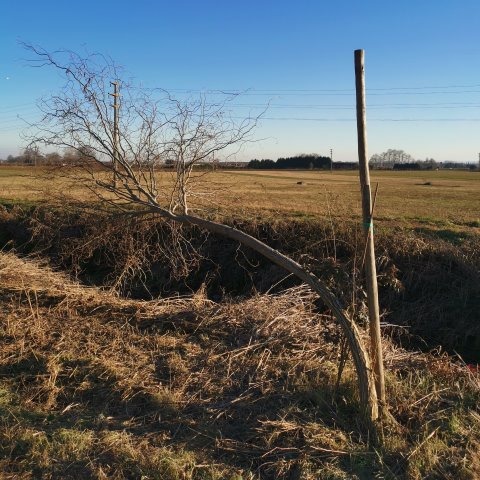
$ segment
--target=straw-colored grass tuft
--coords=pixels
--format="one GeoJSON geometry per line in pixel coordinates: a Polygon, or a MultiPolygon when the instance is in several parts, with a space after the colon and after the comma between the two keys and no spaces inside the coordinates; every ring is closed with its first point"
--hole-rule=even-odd
{"type": "Polygon", "coordinates": [[[193,296],[149,301],[128,300],[96,288],[86,288],[37,260],[22,259],[11,253],[0,253],[1,342],[0,361],[0,478],[224,479],[360,479],[381,478],[404,479],[439,478],[480,479],[480,423],[478,375],[444,356],[406,352],[385,341],[386,380],[391,418],[385,423],[383,444],[372,444],[359,419],[355,375],[349,361],[338,379],[338,366],[344,341],[330,317],[316,312],[313,295],[303,285],[275,295],[259,295],[217,303],[208,299],[202,289],[193,296]]]}

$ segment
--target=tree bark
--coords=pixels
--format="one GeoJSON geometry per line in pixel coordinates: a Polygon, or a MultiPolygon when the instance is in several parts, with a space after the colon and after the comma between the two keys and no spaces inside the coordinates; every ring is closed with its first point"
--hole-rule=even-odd
{"type": "Polygon", "coordinates": [[[237,241],[250,248],[297,277],[312,288],[332,312],[341,326],[348,341],[357,374],[361,408],[367,420],[372,422],[378,419],[378,409],[377,398],[369,356],[365,348],[358,328],[354,322],[346,313],[338,300],[321,280],[298,263],[257,239],[233,227],[190,215],[176,215],[154,206],[152,210],[167,218],[180,223],[195,225],[208,231],[237,241]]]}

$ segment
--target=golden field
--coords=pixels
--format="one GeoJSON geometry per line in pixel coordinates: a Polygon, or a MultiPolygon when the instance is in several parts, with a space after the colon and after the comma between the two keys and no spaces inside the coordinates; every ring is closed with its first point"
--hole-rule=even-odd
{"type": "MultiPolygon", "coordinates": [[[[310,218],[327,216],[333,218],[341,217],[346,220],[360,217],[360,201],[358,172],[352,171],[331,172],[313,171],[218,170],[198,177],[194,186],[201,194],[193,205],[198,208],[207,206],[224,209],[234,216],[256,216],[261,218],[282,217],[310,218]]],[[[373,193],[378,183],[378,192],[375,210],[375,220],[384,225],[418,226],[427,225],[433,228],[445,228],[477,231],[480,226],[480,172],[442,170],[415,172],[372,171],[371,180],[373,193]]],[[[87,195],[83,187],[73,185],[64,178],[46,178],[44,169],[28,167],[0,167],[0,199],[5,202],[34,202],[47,200],[63,191],[78,198],[87,195]]],[[[159,181],[167,192],[172,173],[159,173],[159,181]]]]}

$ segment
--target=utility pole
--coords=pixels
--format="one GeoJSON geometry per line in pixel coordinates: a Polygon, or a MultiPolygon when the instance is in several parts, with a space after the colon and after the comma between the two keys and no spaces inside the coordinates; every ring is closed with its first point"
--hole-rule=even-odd
{"type": "Polygon", "coordinates": [[[330,153],[331,165],[331,173],[333,173],[333,149],[330,149],[330,153]]]}
{"type": "Polygon", "coordinates": [[[386,404],[383,362],[379,312],[378,290],[374,246],[373,216],[369,169],[367,157],[366,111],[365,88],[364,63],[364,50],[354,50],[355,64],[356,96],[357,125],[359,166],[362,201],[363,224],[366,235],[365,266],[367,293],[367,299],[369,314],[370,349],[377,395],[379,403],[380,419],[385,411],[386,404]]]}
{"type": "Polygon", "coordinates": [[[114,99],[113,107],[114,111],[113,142],[113,157],[112,161],[113,175],[113,187],[116,188],[117,179],[118,157],[118,144],[119,134],[118,130],[119,110],[119,106],[118,99],[119,95],[118,90],[119,84],[115,81],[110,83],[114,88],[114,93],[109,93],[114,99]]]}

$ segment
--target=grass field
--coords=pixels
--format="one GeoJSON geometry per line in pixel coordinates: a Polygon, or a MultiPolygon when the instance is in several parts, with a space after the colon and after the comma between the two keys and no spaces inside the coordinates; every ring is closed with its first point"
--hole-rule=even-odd
{"type": "Polygon", "coordinates": [[[129,300],[94,288],[86,288],[40,262],[20,259],[13,254],[0,252],[0,292],[2,317],[0,337],[0,479],[275,480],[407,480],[438,479],[474,480],[480,477],[480,415],[480,377],[445,357],[403,351],[386,339],[384,346],[389,410],[395,420],[385,421],[383,442],[375,444],[359,420],[355,378],[350,360],[337,380],[339,345],[336,328],[329,317],[316,312],[312,294],[302,286],[276,295],[258,295],[215,304],[200,292],[190,297],[148,301],[129,300]]]}
{"type": "MultiPolygon", "coordinates": [[[[18,254],[42,255],[43,260],[22,258],[13,252],[0,251],[0,342],[0,478],[131,479],[193,480],[368,479],[417,480],[429,478],[468,480],[480,479],[480,388],[478,371],[445,354],[412,352],[399,347],[395,335],[384,337],[387,397],[391,416],[383,427],[384,440],[375,443],[359,420],[358,393],[351,359],[340,376],[341,336],[328,313],[318,309],[315,297],[301,285],[275,295],[269,291],[280,273],[238,255],[239,250],[200,236],[185,237],[205,246],[208,268],[197,272],[199,280],[211,282],[212,261],[218,260],[219,287],[229,286],[226,270],[235,276],[249,267],[268,282],[268,294],[244,287],[241,296],[228,289],[216,300],[209,296],[204,283],[190,295],[139,301],[107,289],[131,267],[131,255],[146,247],[146,262],[155,257],[154,246],[169,238],[145,223],[131,225],[92,221],[98,212],[81,218],[48,206],[44,209],[1,209],[2,233],[18,254]],[[86,287],[57,270],[77,271],[82,269],[115,273],[99,284],[102,288],[86,287]]],[[[382,310],[386,323],[435,330],[433,345],[447,346],[446,337],[458,335],[477,359],[478,237],[480,230],[480,173],[440,171],[436,172],[373,172],[372,184],[380,183],[375,217],[383,232],[378,242],[382,310]],[[441,238],[424,241],[420,234],[429,231],[441,238]],[[399,237],[396,227],[416,229],[399,237]]],[[[254,230],[274,220],[297,220],[271,225],[270,238],[288,253],[298,254],[348,296],[352,256],[360,251],[354,239],[361,216],[357,172],[267,171],[218,171],[194,179],[203,196],[196,208],[216,206],[216,213],[241,218],[254,230]]],[[[62,178],[47,178],[43,169],[1,167],[0,172],[0,204],[33,205],[54,199],[59,193],[86,200],[89,191],[62,178]]],[[[162,275],[170,250],[156,260],[158,268],[151,277],[140,277],[149,292],[168,281],[162,275]]],[[[357,297],[358,319],[364,314],[363,297],[357,297]]],[[[158,178],[168,189],[171,173],[158,178]]]]}
{"type": "MultiPolygon", "coordinates": [[[[358,173],[353,171],[334,172],[306,171],[269,171],[231,170],[214,172],[201,178],[200,189],[207,193],[217,192],[212,198],[210,205],[224,209],[235,215],[246,216],[253,214],[266,218],[282,216],[300,218],[325,217],[355,219],[360,217],[360,201],[358,173]]],[[[480,225],[480,172],[446,171],[404,172],[372,171],[372,189],[379,185],[375,213],[376,221],[386,225],[416,226],[437,229],[463,230],[477,232],[480,225]]],[[[43,177],[43,171],[31,168],[13,167],[1,167],[0,172],[0,200],[18,202],[45,200],[62,189],[61,180],[52,181],[43,177]]],[[[68,192],[76,197],[86,194],[79,188],[75,188],[69,185],[68,192]]],[[[171,174],[163,174],[167,182],[171,174]]]]}
{"type": "MultiPolygon", "coordinates": [[[[372,187],[379,185],[375,216],[378,221],[411,224],[427,224],[435,226],[464,227],[480,226],[480,174],[467,172],[441,171],[419,173],[415,172],[383,172],[372,173],[372,187]]],[[[357,172],[346,172],[332,173],[297,171],[274,172],[232,171],[219,174],[225,177],[223,182],[234,184],[232,190],[241,200],[242,205],[272,212],[278,211],[292,214],[309,216],[326,215],[349,217],[360,217],[360,207],[359,182],[357,172]]]]}

